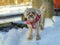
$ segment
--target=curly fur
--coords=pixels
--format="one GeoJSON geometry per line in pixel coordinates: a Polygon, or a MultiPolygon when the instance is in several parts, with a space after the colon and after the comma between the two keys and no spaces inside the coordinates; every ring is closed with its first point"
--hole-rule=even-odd
{"type": "MultiPolygon", "coordinates": [[[[39,30],[42,30],[44,28],[43,23],[43,16],[40,14],[43,14],[41,13],[45,11],[41,11],[39,9],[31,8],[27,8],[24,13],[24,16],[32,22],[36,17],[37,14],[42,16],[41,17],[39,20],[40,21],[37,21],[34,25],[35,28],[34,28],[36,32],[36,39],[39,40],[40,39],[39,30]],[[32,17],[32,21],[31,19],[32,17]],[[31,16],[31,17],[30,18],[30,16],[31,16]]],[[[31,25],[32,24],[27,24],[27,25],[29,28],[29,33],[30,31],[28,39],[31,40],[32,39],[32,35],[33,29],[31,25]]]]}

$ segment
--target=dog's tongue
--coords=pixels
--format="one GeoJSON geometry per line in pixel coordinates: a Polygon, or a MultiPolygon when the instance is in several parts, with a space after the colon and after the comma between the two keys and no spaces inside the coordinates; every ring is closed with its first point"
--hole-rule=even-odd
{"type": "Polygon", "coordinates": [[[27,19],[26,24],[30,24],[30,20],[27,19]]]}
{"type": "Polygon", "coordinates": [[[26,24],[30,24],[32,27],[33,29],[34,27],[34,22],[30,22],[30,20],[28,20],[27,19],[26,24]]]}

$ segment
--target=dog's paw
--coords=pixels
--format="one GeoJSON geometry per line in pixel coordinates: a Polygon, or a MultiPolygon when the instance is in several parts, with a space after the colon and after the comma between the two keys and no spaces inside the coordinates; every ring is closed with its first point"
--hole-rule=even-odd
{"type": "Polygon", "coordinates": [[[42,30],[45,28],[41,27],[41,31],[42,30]]]}
{"type": "Polygon", "coordinates": [[[36,35],[36,40],[40,40],[40,38],[41,40],[40,35],[36,35]]]}
{"type": "Polygon", "coordinates": [[[28,38],[28,40],[32,40],[32,36],[31,34],[28,38]]]}

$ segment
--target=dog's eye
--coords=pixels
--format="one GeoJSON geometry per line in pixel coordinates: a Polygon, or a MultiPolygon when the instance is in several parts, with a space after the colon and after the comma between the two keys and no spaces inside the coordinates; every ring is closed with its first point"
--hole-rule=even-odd
{"type": "Polygon", "coordinates": [[[35,14],[33,11],[32,14],[35,14]]]}
{"type": "Polygon", "coordinates": [[[31,13],[29,12],[27,15],[29,15],[31,13]]]}

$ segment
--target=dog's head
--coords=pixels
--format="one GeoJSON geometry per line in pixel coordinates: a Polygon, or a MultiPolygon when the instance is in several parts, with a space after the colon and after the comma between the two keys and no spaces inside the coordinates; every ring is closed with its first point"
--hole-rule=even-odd
{"type": "Polygon", "coordinates": [[[24,16],[31,21],[33,21],[36,17],[37,13],[37,9],[31,8],[27,8],[25,11],[24,16]]]}

